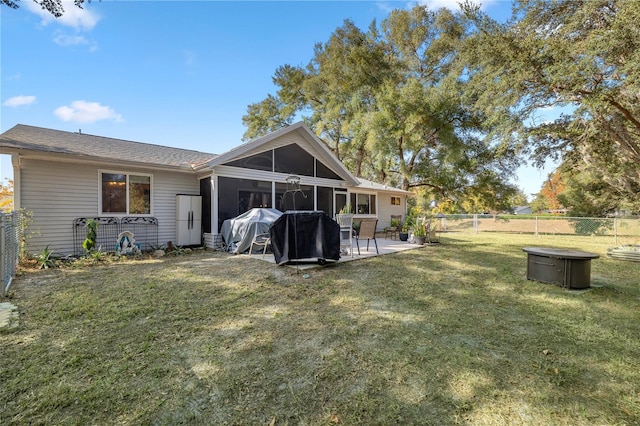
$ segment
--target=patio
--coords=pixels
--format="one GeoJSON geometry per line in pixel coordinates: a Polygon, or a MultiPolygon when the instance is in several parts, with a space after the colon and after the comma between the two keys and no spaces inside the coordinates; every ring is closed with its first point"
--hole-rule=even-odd
{"type": "MultiPolygon", "coordinates": [[[[340,258],[337,262],[329,261],[327,264],[341,263],[358,260],[420,248],[429,246],[429,244],[421,245],[395,239],[385,239],[383,233],[377,233],[376,240],[378,245],[379,253],[376,253],[375,243],[371,240],[367,251],[366,240],[360,240],[360,254],[358,254],[357,246],[354,239],[354,254],[353,258],[350,254],[342,254],[340,258]]],[[[273,254],[268,252],[263,256],[261,248],[256,246],[252,254],[245,253],[238,256],[250,257],[275,264],[275,259],[273,254]]],[[[294,262],[282,266],[287,266],[302,269],[307,269],[324,266],[315,261],[307,262],[294,262]]],[[[437,243],[430,245],[438,245],[437,243]]]]}

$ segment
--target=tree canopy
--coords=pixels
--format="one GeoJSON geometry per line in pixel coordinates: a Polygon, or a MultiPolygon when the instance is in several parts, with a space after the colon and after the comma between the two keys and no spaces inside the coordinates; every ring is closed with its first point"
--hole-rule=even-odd
{"type": "Polygon", "coordinates": [[[407,188],[426,187],[428,196],[474,204],[500,206],[495,200],[512,198],[518,189],[506,183],[521,160],[540,165],[548,158],[561,159],[566,175],[578,181],[598,180],[599,185],[581,185],[580,191],[607,193],[607,198],[640,208],[640,79],[637,69],[640,65],[640,10],[636,2],[620,0],[594,0],[589,2],[530,0],[513,2],[513,16],[506,22],[495,21],[470,2],[462,4],[457,14],[444,9],[434,12],[421,5],[408,10],[395,10],[378,26],[375,20],[365,32],[348,20],[323,44],[316,44],[312,60],[306,67],[281,66],[272,78],[278,91],[259,103],[250,105],[243,121],[247,127],[245,139],[256,137],[302,118],[356,175],[407,188]],[[564,113],[552,122],[540,120],[541,111],[557,107],[564,113]]]}
{"type": "MultiPolygon", "coordinates": [[[[53,16],[58,17],[62,16],[64,12],[63,0],[33,0],[33,2],[41,6],[43,10],[50,12],[53,16]]],[[[1,0],[3,4],[11,8],[15,9],[19,8],[20,0],[1,0]]],[[[74,0],[74,5],[81,8],[85,0],[74,0]]],[[[92,0],[87,0],[85,1],[89,2],[92,0]]]]}
{"type": "Polygon", "coordinates": [[[301,116],[348,168],[357,176],[405,188],[426,187],[431,198],[457,200],[473,188],[485,193],[507,192],[512,195],[518,189],[506,182],[517,159],[510,140],[497,140],[482,111],[472,108],[465,96],[466,80],[460,77],[464,71],[459,62],[460,52],[468,35],[467,24],[461,14],[455,14],[444,8],[434,13],[421,5],[408,10],[395,10],[378,26],[374,20],[365,32],[348,20],[334,32],[326,43],[315,45],[313,59],[305,67],[281,66],[276,70],[273,81],[277,88],[276,94],[267,96],[262,102],[250,105],[243,121],[247,127],[245,139],[261,136],[291,122],[301,116]]]}
{"type": "Polygon", "coordinates": [[[507,131],[519,135],[523,146],[527,147],[534,161],[540,163],[550,156],[562,156],[564,173],[568,185],[582,183],[576,193],[583,192],[632,205],[640,209],[640,124],[640,78],[637,71],[640,66],[640,30],[637,24],[640,12],[637,2],[620,0],[594,0],[586,2],[533,0],[515,2],[514,15],[508,23],[500,24],[470,5],[463,6],[467,17],[477,26],[470,40],[467,61],[469,67],[470,85],[478,99],[476,106],[486,113],[489,120],[499,120],[506,107],[517,118],[514,128],[507,131]],[[565,113],[553,122],[541,122],[536,116],[542,108],[564,108],[565,113]]]}

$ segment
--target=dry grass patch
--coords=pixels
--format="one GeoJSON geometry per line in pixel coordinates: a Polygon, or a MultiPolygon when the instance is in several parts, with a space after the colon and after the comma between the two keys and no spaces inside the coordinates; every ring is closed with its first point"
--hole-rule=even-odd
{"type": "Polygon", "coordinates": [[[208,251],[161,260],[133,261],[96,267],[32,272],[21,276],[12,287],[11,302],[20,307],[20,326],[16,331],[0,334],[1,423],[60,424],[337,424],[634,424],[640,417],[639,339],[640,265],[603,258],[593,262],[593,290],[576,292],[525,280],[526,257],[521,248],[526,245],[556,245],[606,253],[607,244],[596,240],[534,240],[529,236],[482,235],[478,236],[448,236],[443,245],[311,270],[310,277],[254,259],[208,251]]]}

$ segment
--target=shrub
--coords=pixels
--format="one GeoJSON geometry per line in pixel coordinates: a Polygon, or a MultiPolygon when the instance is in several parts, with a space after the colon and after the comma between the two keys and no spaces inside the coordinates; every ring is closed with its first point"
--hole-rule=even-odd
{"type": "Polygon", "coordinates": [[[85,225],[86,231],[86,237],[82,245],[88,254],[95,248],[97,240],[97,236],[98,222],[93,219],[89,219],[85,225]]]}

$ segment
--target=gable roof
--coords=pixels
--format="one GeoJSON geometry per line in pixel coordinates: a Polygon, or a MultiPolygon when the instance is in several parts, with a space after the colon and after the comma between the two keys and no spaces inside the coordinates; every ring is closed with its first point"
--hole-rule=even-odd
{"type": "MultiPolygon", "coordinates": [[[[407,191],[355,177],[337,158],[325,144],[302,122],[299,122],[238,146],[221,155],[203,152],[111,138],[87,134],[62,131],[19,124],[0,135],[0,153],[32,153],[49,156],[58,155],[81,160],[111,163],[120,163],[137,164],[143,166],[166,167],[188,171],[202,171],[260,151],[259,149],[280,138],[288,144],[287,136],[297,136],[304,141],[307,149],[319,160],[334,170],[349,186],[363,189],[411,194],[407,191]]],[[[289,138],[293,144],[295,138],[289,138]]]]}
{"type": "Polygon", "coordinates": [[[18,124],[4,133],[0,135],[0,150],[6,152],[21,152],[28,151],[38,153],[63,155],[87,160],[113,162],[137,163],[146,165],[163,166],[191,170],[215,157],[215,154],[130,141],[86,134],[62,131],[18,124]]]}
{"type": "Polygon", "coordinates": [[[305,149],[311,152],[314,156],[324,164],[332,169],[351,186],[357,186],[360,182],[337,158],[329,148],[302,122],[298,122],[294,124],[283,128],[264,136],[245,143],[209,161],[207,165],[211,168],[260,152],[262,148],[267,146],[278,139],[294,134],[302,138],[306,143],[305,149]]]}

